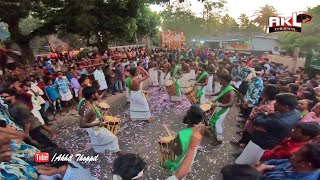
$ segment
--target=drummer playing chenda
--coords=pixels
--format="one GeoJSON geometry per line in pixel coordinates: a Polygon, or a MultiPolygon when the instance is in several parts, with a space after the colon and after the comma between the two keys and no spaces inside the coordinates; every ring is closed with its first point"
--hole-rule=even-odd
{"type": "Polygon", "coordinates": [[[199,67],[199,71],[200,69],[201,73],[199,73],[195,84],[195,88],[197,88],[197,97],[200,101],[200,104],[204,104],[206,102],[205,95],[205,86],[207,85],[208,81],[209,75],[206,70],[207,70],[207,66],[204,64],[200,64],[199,67]]]}
{"type": "Polygon", "coordinates": [[[222,143],[223,123],[230,109],[233,105],[235,103],[236,97],[236,90],[230,85],[229,85],[232,78],[229,74],[224,74],[220,76],[221,91],[212,95],[213,96],[217,96],[217,97],[214,102],[213,106],[215,109],[216,107],[215,112],[210,121],[209,124],[215,131],[214,144],[218,145],[222,143]]]}
{"type": "Polygon", "coordinates": [[[182,73],[180,66],[176,65],[176,61],[174,60],[173,60],[169,63],[171,63],[171,67],[170,71],[167,72],[164,78],[166,79],[166,77],[170,72],[171,77],[173,80],[175,84],[176,91],[176,95],[174,96],[170,96],[170,100],[173,101],[181,101],[181,91],[179,79],[180,77],[181,79],[182,73]]]}

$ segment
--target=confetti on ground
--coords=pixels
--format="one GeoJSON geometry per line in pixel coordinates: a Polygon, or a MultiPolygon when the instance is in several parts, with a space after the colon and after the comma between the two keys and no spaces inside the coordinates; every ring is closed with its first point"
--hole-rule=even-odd
{"type": "MultiPolygon", "coordinates": [[[[165,90],[159,91],[157,87],[148,88],[149,96],[149,103],[154,122],[150,123],[135,121],[129,121],[129,105],[126,104],[125,93],[106,98],[108,102],[111,106],[109,114],[120,118],[122,123],[118,134],[120,148],[125,152],[136,153],[140,155],[147,163],[147,168],[143,179],[164,179],[170,176],[170,173],[166,171],[159,166],[159,149],[157,141],[159,137],[167,136],[167,133],[161,124],[166,124],[174,135],[175,134],[186,127],[182,122],[183,117],[190,106],[190,104],[184,95],[182,95],[182,102],[172,102],[168,101],[168,97],[165,90]]],[[[224,125],[224,143],[217,147],[213,147],[212,142],[212,137],[204,137],[200,147],[191,171],[186,179],[196,179],[207,180],[217,179],[221,168],[225,165],[232,163],[234,160],[230,154],[238,151],[227,142],[230,140],[234,140],[240,137],[234,133],[238,130],[235,125],[237,120],[238,108],[232,108],[224,125]]],[[[58,117],[60,119],[51,127],[58,132],[58,137],[56,141],[58,144],[72,153],[80,152],[86,155],[97,155],[90,146],[90,140],[85,130],[79,128],[79,117],[73,116],[58,117]]],[[[108,152],[99,156],[99,161],[87,163],[80,162],[85,168],[89,169],[92,175],[102,180],[108,180],[112,179],[112,165],[117,155],[109,152],[108,152]]]]}

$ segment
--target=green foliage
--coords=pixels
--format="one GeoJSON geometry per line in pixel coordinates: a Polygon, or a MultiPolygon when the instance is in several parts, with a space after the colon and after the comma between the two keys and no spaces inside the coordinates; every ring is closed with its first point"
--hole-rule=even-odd
{"type": "Polygon", "coordinates": [[[255,17],[254,22],[258,24],[260,28],[263,28],[266,33],[268,28],[269,17],[274,16],[278,16],[277,10],[272,6],[266,4],[265,6],[261,7],[260,8],[260,9],[255,12],[256,19],[255,17]]]}
{"type": "Polygon", "coordinates": [[[168,6],[164,11],[160,13],[162,20],[162,29],[165,30],[172,30],[180,32],[184,32],[187,38],[193,38],[198,37],[202,34],[204,33],[204,21],[202,18],[195,16],[195,14],[190,10],[185,9],[180,7],[175,8],[172,6],[168,6]]]}
{"type": "Polygon", "coordinates": [[[287,51],[289,52],[293,52],[296,47],[300,47],[302,51],[309,51],[311,47],[312,48],[315,48],[318,52],[320,49],[320,30],[319,32],[320,26],[320,4],[319,6],[309,9],[308,9],[306,13],[312,15],[312,19],[311,21],[306,23],[307,24],[302,24],[302,31],[301,33],[291,32],[281,33],[279,38],[281,43],[283,44],[283,48],[287,51]]]}

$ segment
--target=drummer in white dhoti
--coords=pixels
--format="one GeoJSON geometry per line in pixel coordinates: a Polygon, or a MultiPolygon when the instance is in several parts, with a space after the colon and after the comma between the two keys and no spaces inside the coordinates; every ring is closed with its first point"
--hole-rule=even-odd
{"type": "Polygon", "coordinates": [[[130,73],[132,77],[127,80],[126,85],[127,83],[130,90],[130,119],[133,120],[148,120],[150,123],[151,117],[151,115],[149,106],[142,89],[140,85],[142,82],[149,78],[149,74],[146,70],[139,66],[136,68],[131,68],[130,73]],[[138,72],[142,73],[143,77],[138,77],[138,72]]]}
{"type": "Polygon", "coordinates": [[[164,59],[164,63],[162,65],[160,71],[161,69],[159,81],[160,81],[160,87],[159,91],[160,90],[165,86],[165,82],[171,78],[170,74],[167,73],[170,71],[171,66],[167,59],[164,59]],[[168,74],[167,76],[165,75],[168,74]]]}
{"type": "Polygon", "coordinates": [[[232,107],[236,99],[235,97],[236,95],[236,91],[230,84],[231,79],[232,81],[232,77],[228,74],[222,74],[220,77],[220,82],[222,87],[220,92],[219,90],[219,92],[212,95],[213,96],[217,96],[217,97],[214,102],[213,107],[215,108],[215,112],[211,118],[209,122],[209,125],[215,133],[214,138],[214,145],[218,145],[222,143],[223,127],[224,120],[225,120],[231,107],[232,107]]]}
{"type": "Polygon", "coordinates": [[[171,66],[170,71],[168,71],[164,78],[166,79],[166,77],[169,73],[171,75],[171,79],[174,81],[176,90],[176,95],[172,96],[169,95],[170,102],[171,101],[181,101],[181,91],[179,79],[181,78],[181,70],[180,66],[176,65],[176,61],[174,60],[171,61],[171,66]]]}
{"type": "Polygon", "coordinates": [[[182,61],[182,77],[180,79],[180,83],[182,91],[183,91],[187,88],[191,86],[190,83],[190,69],[189,64],[187,64],[185,59],[183,60],[182,61]]]}
{"type": "Polygon", "coordinates": [[[209,73],[208,83],[207,84],[205,88],[205,94],[208,95],[212,95],[214,91],[213,86],[213,79],[215,72],[215,68],[214,64],[213,59],[209,59],[208,62],[207,72],[209,73]]]}
{"type": "Polygon", "coordinates": [[[192,60],[193,61],[190,61],[189,65],[191,69],[190,70],[190,80],[196,80],[196,74],[198,70],[197,64],[192,60]]]}
{"type": "Polygon", "coordinates": [[[148,69],[150,77],[149,86],[159,86],[158,75],[158,70],[156,66],[156,63],[151,61],[150,60],[148,67],[149,65],[149,71],[148,69]]]}
{"type": "Polygon", "coordinates": [[[207,67],[207,65],[203,64],[199,64],[199,70],[200,72],[198,76],[196,81],[195,86],[198,91],[197,92],[197,97],[200,101],[200,104],[202,104],[206,103],[205,92],[205,86],[207,85],[209,76],[208,72],[206,71],[207,67]]]}
{"type": "Polygon", "coordinates": [[[100,93],[104,93],[107,89],[108,88],[105,76],[101,68],[101,65],[96,67],[98,68],[93,72],[94,78],[97,82],[98,80],[99,86],[99,90],[102,92],[100,93]]]}
{"type": "Polygon", "coordinates": [[[98,108],[94,105],[94,101],[98,99],[98,94],[94,87],[85,87],[83,90],[83,98],[79,102],[78,107],[79,115],[81,116],[80,121],[80,128],[85,128],[90,138],[91,144],[93,148],[96,153],[104,153],[107,151],[115,152],[119,155],[121,150],[120,150],[118,142],[118,138],[106,128],[102,126],[106,125],[106,121],[104,121],[103,117],[100,112],[98,108]]]}

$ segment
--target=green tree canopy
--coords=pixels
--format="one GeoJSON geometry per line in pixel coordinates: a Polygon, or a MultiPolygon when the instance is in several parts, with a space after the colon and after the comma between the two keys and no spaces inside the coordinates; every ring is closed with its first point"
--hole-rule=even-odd
{"type": "Polygon", "coordinates": [[[265,32],[267,32],[269,20],[269,17],[274,16],[278,16],[278,14],[276,10],[273,6],[269,5],[266,4],[265,6],[261,7],[260,8],[260,9],[255,12],[255,17],[256,17],[254,21],[255,22],[259,25],[259,27],[263,28],[265,32]]]}
{"type": "Polygon", "coordinates": [[[312,19],[311,21],[306,23],[307,24],[302,24],[302,31],[301,33],[291,32],[281,33],[281,34],[279,38],[281,43],[283,44],[283,48],[289,52],[293,52],[296,47],[300,47],[302,51],[307,51],[311,48],[313,48],[319,51],[320,51],[320,30],[319,32],[320,26],[320,5],[319,5],[315,7],[307,10],[306,14],[312,15],[312,19]]]}

